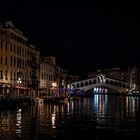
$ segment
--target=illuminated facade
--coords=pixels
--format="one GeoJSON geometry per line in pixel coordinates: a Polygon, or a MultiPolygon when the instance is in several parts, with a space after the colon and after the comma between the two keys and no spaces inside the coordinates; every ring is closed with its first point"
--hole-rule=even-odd
{"type": "Polygon", "coordinates": [[[39,64],[40,54],[40,50],[38,49],[33,45],[32,45],[28,42],[28,38],[24,36],[23,32],[22,32],[16,28],[15,27],[11,21],[3,23],[0,24],[0,94],[9,94],[7,93],[16,94],[18,89],[23,91],[22,93],[26,93],[25,91],[29,90],[31,88],[35,85],[36,87],[36,82],[39,77],[39,64]]]}
{"type": "Polygon", "coordinates": [[[43,96],[45,96],[51,93],[51,91],[52,83],[54,82],[55,72],[55,66],[56,64],[55,57],[41,57],[40,62],[40,94],[43,96]]]}
{"type": "Polygon", "coordinates": [[[65,70],[58,66],[56,66],[55,73],[55,80],[57,83],[59,88],[64,87],[62,88],[66,88],[67,83],[67,79],[65,78],[67,78],[67,74],[66,70],[65,70]]]}

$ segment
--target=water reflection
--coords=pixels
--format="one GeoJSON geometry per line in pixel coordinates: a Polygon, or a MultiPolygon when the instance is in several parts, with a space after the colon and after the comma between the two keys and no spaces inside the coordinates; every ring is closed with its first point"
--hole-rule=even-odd
{"type": "Polygon", "coordinates": [[[19,136],[17,137],[21,137],[22,129],[21,131],[22,125],[22,114],[21,116],[22,109],[18,109],[17,112],[16,118],[17,116],[16,121],[16,134],[19,136]]]}
{"type": "Polygon", "coordinates": [[[52,128],[56,128],[55,124],[56,118],[56,108],[54,104],[54,106],[52,116],[52,128]]]}
{"type": "Polygon", "coordinates": [[[54,104],[36,104],[30,107],[23,109],[19,108],[15,110],[0,110],[0,139],[6,139],[11,138],[16,139],[20,138],[21,139],[49,139],[53,138],[54,139],[65,138],[65,139],[69,136],[71,139],[75,136],[94,136],[96,135],[99,139],[99,136],[104,135],[104,131],[106,130],[106,134],[111,135],[113,132],[113,135],[125,134],[126,135],[135,135],[140,127],[140,102],[139,97],[123,96],[99,95],[95,94],[93,98],[76,98],[78,99],[68,101],[62,104],[52,105],[54,104]]]}
{"type": "Polygon", "coordinates": [[[139,110],[139,106],[140,100],[139,102],[139,97],[126,96],[122,96],[100,95],[94,95],[93,102],[92,100],[93,109],[95,113],[95,118],[97,122],[97,128],[109,128],[113,130],[114,132],[119,133],[124,133],[124,132],[130,135],[136,133],[137,128],[136,123],[137,117],[140,112],[139,110]]]}
{"type": "Polygon", "coordinates": [[[93,104],[94,102],[94,107],[93,107],[95,112],[103,115],[104,114],[105,114],[107,110],[108,100],[108,95],[96,95],[98,94],[94,95],[94,96],[93,100],[94,98],[93,104]]]}
{"type": "Polygon", "coordinates": [[[135,117],[137,112],[139,108],[139,97],[125,96],[119,96],[103,95],[94,95],[93,102],[92,100],[93,105],[94,113],[95,111],[99,118],[100,117],[101,117],[109,115],[119,118],[122,117],[122,118],[127,116],[131,117],[135,117]]]}

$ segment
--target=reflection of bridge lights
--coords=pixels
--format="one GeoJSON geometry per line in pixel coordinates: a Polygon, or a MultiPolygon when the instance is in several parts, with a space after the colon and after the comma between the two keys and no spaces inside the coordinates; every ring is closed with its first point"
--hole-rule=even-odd
{"type": "Polygon", "coordinates": [[[137,107],[138,108],[137,104],[138,105],[139,98],[137,97],[132,97],[134,96],[130,97],[129,97],[128,101],[129,99],[129,105],[130,107],[129,108],[132,114],[135,114],[136,112],[137,107]]]}
{"type": "Polygon", "coordinates": [[[98,100],[99,96],[98,95],[94,95],[94,107],[95,111],[98,111],[98,100]]]}

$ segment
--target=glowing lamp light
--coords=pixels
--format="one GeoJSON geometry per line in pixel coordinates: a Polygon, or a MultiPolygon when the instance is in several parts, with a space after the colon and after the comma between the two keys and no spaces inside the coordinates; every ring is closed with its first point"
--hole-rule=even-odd
{"type": "Polygon", "coordinates": [[[70,85],[68,83],[67,88],[70,88],[70,85]]]}
{"type": "Polygon", "coordinates": [[[53,82],[52,85],[52,87],[57,87],[57,83],[55,82],[53,82]]]}
{"type": "Polygon", "coordinates": [[[21,78],[18,78],[17,83],[20,83],[21,85],[22,81],[21,78]]]}

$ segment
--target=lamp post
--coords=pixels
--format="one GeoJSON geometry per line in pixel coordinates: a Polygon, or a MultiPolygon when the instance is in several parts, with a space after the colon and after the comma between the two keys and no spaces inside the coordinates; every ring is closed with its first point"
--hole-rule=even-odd
{"type": "Polygon", "coordinates": [[[56,95],[56,91],[55,90],[57,86],[57,84],[58,83],[54,82],[52,84],[52,95],[55,96],[53,94],[55,93],[56,95]]]}
{"type": "Polygon", "coordinates": [[[18,78],[17,82],[19,86],[18,97],[19,100],[19,96],[20,92],[19,94],[20,90],[22,81],[21,78],[18,78]]]}

